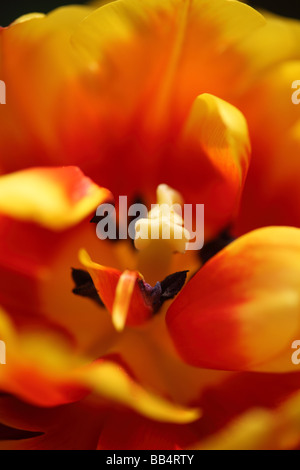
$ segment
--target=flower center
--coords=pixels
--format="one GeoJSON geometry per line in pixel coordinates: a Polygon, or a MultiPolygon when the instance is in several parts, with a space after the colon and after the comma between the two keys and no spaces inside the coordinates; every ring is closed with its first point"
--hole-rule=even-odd
{"type": "Polygon", "coordinates": [[[138,270],[148,279],[152,281],[163,278],[169,267],[174,253],[184,253],[186,245],[190,238],[190,233],[184,226],[182,214],[182,209],[183,201],[181,196],[178,192],[164,184],[157,186],[157,204],[153,205],[151,210],[146,218],[138,220],[135,226],[136,235],[135,238],[135,247],[139,251],[138,262],[138,270]]]}

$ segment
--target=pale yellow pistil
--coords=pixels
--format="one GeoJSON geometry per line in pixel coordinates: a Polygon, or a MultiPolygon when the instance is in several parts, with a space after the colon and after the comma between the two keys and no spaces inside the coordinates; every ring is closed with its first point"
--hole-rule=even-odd
{"type": "Polygon", "coordinates": [[[139,271],[143,273],[148,282],[155,282],[162,279],[166,274],[174,253],[184,253],[187,244],[190,239],[190,233],[184,226],[184,222],[182,216],[182,209],[183,201],[181,195],[176,191],[164,184],[157,187],[157,203],[148,214],[148,218],[139,220],[136,224],[135,228],[136,232],[135,245],[136,249],[140,251],[139,256],[139,271]]]}

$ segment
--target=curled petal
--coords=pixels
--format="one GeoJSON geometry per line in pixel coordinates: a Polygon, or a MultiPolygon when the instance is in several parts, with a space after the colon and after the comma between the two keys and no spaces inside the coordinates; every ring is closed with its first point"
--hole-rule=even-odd
{"type": "Polygon", "coordinates": [[[148,305],[140,287],[139,281],[142,281],[142,277],[138,272],[130,271],[121,272],[113,268],[105,267],[93,262],[83,249],[80,253],[80,259],[82,263],[88,270],[101,299],[106,307],[112,315],[112,321],[118,331],[122,331],[125,325],[132,326],[136,326],[144,323],[147,319],[151,318],[153,311],[152,306],[148,305]]]}
{"type": "Polygon", "coordinates": [[[186,153],[181,174],[185,171],[190,171],[186,176],[190,182],[194,178],[198,180],[199,187],[198,191],[200,199],[205,201],[205,224],[209,227],[209,231],[216,233],[219,227],[226,226],[230,221],[236,211],[244,181],[248,170],[250,155],[250,145],[247,124],[243,114],[235,107],[221,99],[209,94],[199,95],[194,103],[182,133],[180,144],[181,150],[178,157],[183,159],[183,154],[186,153]],[[197,160],[201,161],[201,171],[194,175],[191,171],[193,163],[197,160]]]}
{"type": "Polygon", "coordinates": [[[292,354],[291,345],[300,336],[299,323],[300,294],[299,290],[300,268],[300,230],[291,228],[277,227],[258,230],[238,239],[210,260],[187,285],[171,306],[167,314],[167,322],[170,333],[179,352],[186,361],[195,366],[230,370],[286,372],[296,370],[291,358],[292,354]]]}

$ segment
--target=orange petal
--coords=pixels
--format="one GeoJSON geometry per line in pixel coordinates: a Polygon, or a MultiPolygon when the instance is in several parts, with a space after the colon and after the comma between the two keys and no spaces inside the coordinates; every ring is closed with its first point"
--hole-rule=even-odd
{"type": "Polygon", "coordinates": [[[157,0],[127,0],[113,2],[93,12],[79,25],[72,38],[74,45],[99,74],[101,80],[107,81],[108,86],[105,90],[106,99],[110,100],[113,107],[109,112],[117,112],[121,107],[123,115],[136,111],[138,107],[147,106],[148,112],[144,119],[150,128],[156,127],[162,118],[170,117],[170,104],[176,110],[176,118],[185,117],[177,115],[177,111],[186,113],[197,96],[202,92],[207,92],[221,95],[228,91],[228,84],[233,80],[235,85],[240,86],[245,73],[241,67],[248,57],[239,50],[241,41],[251,33],[265,24],[263,17],[256,11],[238,2],[229,2],[225,0],[199,0],[192,2],[183,2],[179,0],[166,0],[163,4],[157,0]],[[119,81],[108,81],[113,72],[119,81]]]}
{"type": "MultiPolygon", "coordinates": [[[[4,171],[15,171],[30,166],[63,164],[63,153],[67,154],[72,144],[67,145],[65,133],[61,132],[66,123],[73,122],[80,111],[82,100],[79,95],[83,93],[82,81],[79,77],[85,69],[73,53],[70,37],[77,24],[93,10],[87,6],[70,6],[56,10],[48,15],[36,14],[25,15],[8,27],[0,29],[0,75],[6,84],[7,96],[6,105],[0,107],[0,138],[2,149],[0,167],[4,171]]],[[[73,149],[73,154],[79,155],[82,160],[86,157],[84,146],[77,143],[77,150],[73,149]]],[[[75,158],[69,160],[67,164],[75,164],[75,158]]]]}
{"type": "Polygon", "coordinates": [[[258,230],[247,235],[234,242],[209,261],[187,285],[171,306],[167,314],[167,322],[170,333],[179,352],[188,363],[200,367],[231,370],[253,370],[283,372],[296,370],[291,358],[292,354],[291,344],[300,337],[299,320],[300,230],[291,228],[281,228],[277,227],[258,230]]]}
{"type": "MultiPolygon", "coordinates": [[[[2,163],[3,171],[19,168],[24,162],[37,165],[43,154],[43,162],[79,164],[96,181],[109,187],[116,194],[125,194],[133,198],[137,193],[152,197],[157,185],[164,181],[180,191],[187,202],[201,202],[211,207],[212,220],[206,223],[208,233],[221,229],[220,224],[228,223],[229,212],[235,210],[241,188],[234,168],[232,174],[219,173],[201,147],[201,140],[193,148],[193,158],[189,157],[190,145],[182,146],[178,156],[178,137],[185,125],[194,102],[201,93],[210,93],[230,101],[235,94],[245,87],[253,73],[253,66],[248,58],[256,55],[248,48],[243,49],[243,40],[265,24],[264,17],[243,3],[224,0],[199,0],[194,2],[145,0],[143,2],[127,0],[112,2],[94,11],[83,8],[60,9],[45,17],[31,17],[1,32],[1,43],[7,59],[3,63],[3,75],[9,89],[8,104],[0,109],[5,113],[0,121],[0,139],[5,150],[2,163]],[[210,191],[201,175],[211,176],[209,169],[213,173],[216,192],[210,191]],[[19,82],[19,66],[26,60],[26,83],[19,82]],[[15,159],[15,155],[22,155],[21,162],[15,159]],[[46,69],[38,67],[42,59],[46,69]],[[47,97],[42,96],[47,88],[47,97]]],[[[232,154],[226,161],[232,168],[237,163],[229,161],[232,154]]],[[[240,170],[243,181],[245,167],[240,170]]]]}
{"type": "Polygon", "coordinates": [[[51,407],[74,402],[83,398],[92,392],[102,400],[119,403],[153,419],[164,422],[186,423],[198,419],[201,414],[200,409],[184,407],[166,400],[148,391],[132,380],[120,366],[111,362],[101,361],[91,363],[88,359],[76,356],[64,339],[50,331],[46,332],[42,331],[18,334],[4,312],[0,311],[0,327],[1,335],[7,347],[7,364],[0,368],[0,390],[14,394],[35,406],[51,407]]]}
{"type": "MultiPolygon", "coordinates": [[[[239,149],[242,153],[236,161],[234,154],[237,135],[232,136],[232,145],[225,144],[224,156],[228,173],[224,175],[223,169],[218,170],[217,156],[207,155],[207,140],[201,135],[193,147],[190,141],[182,142],[181,135],[190,124],[189,117],[193,120],[193,133],[198,132],[205,120],[211,124],[208,140],[217,137],[213,145],[210,141],[210,153],[224,143],[237,128],[232,129],[230,120],[225,118],[225,114],[237,116],[238,112],[219,103],[214,109],[199,105],[191,110],[200,93],[207,92],[221,97],[227,95],[227,90],[240,86],[243,81],[246,58],[237,48],[240,38],[264,24],[264,20],[257,12],[240,3],[221,0],[191,2],[169,1],[163,3],[153,0],[141,2],[135,1],[114,2],[92,13],[79,26],[73,37],[74,46],[94,68],[99,90],[105,90],[105,95],[98,97],[103,133],[101,137],[102,158],[101,163],[105,182],[115,194],[143,194],[150,198],[162,180],[181,192],[187,203],[196,201],[211,206],[212,221],[208,220],[206,224],[209,231],[219,230],[221,224],[228,223],[229,212],[234,212],[247,167],[248,149],[247,134],[239,149]],[[207,180],[214,178],[215,192],[207,188],[207,180]],[[218,132],[213,134],[214,117],[216,117],[218,132]],[[113,167],[118,167],[118,176],[112,171],[113,167]],[[197,126],[198,113],[203,115],[197,126]],[[118,80],[110,80],[113,75],[118,80]],[[219,219],[222,212],[224,220],[219,219]]],[[[244,120],[240,117],[241,130],[240,139],[245,130],[244,120]]]]}

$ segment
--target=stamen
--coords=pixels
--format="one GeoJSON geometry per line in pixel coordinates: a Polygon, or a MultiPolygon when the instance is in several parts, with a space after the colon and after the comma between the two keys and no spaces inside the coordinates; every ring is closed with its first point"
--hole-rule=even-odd
{"type": "Polygon", "coordinates": [[[190,233],[184,226],[184,222],[182,216],[182,209],[183,201],[181,196],[178,192],[163,183],[157,189],[157,203],[148,214],[148,218],[138,220],[135,227],[136,232],[135,245],[136,249],[140,251],[139,256],[139,265],[138,270],[151,282],[156,282],[157,279],[165,277],[172,259],[173,252],[184,253],[187,244],[190,238],[190,233]]]}
{"type": "Polygon", "coordinates": [[[174,273],[166,277],[163,281],[159,282],[153,287],[141,280],[139,282],[140,287],[143,292],[147,302],[151,305],[153,309],[153,313],[157,313],[161,307],[165,302],[174,298],[181,290],[186,282],[187,276],[188,271],[183,271],[174,273]]]}
{"type": "Polygon", "coordinates": [[[72,278],[75,283],[76,287],[72,291],[75,295],[89,298],[95,302],[101,307],[105,307],[94,285],[92,278],[88,272],[80,269],[76,269],[72,268],[72,278]]]}

